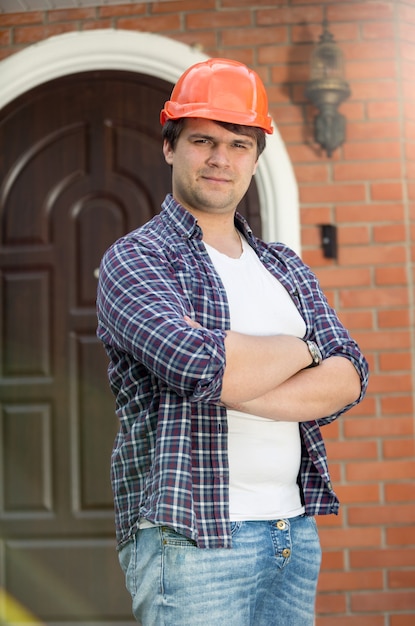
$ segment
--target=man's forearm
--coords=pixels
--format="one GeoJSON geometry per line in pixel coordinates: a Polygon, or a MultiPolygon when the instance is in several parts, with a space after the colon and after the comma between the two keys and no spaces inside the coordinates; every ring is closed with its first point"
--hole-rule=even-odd
{"type": "Polygon", "coordinates": [[[269,336],[251,336],[229,331],[225,340],[226,360],[226,366],[223,379],[222,394],[222,401],[226,404],[238,403],[252,400],[266,394],[280,385],[311,363],[311,357],[306,343],[297,337],[285,335],[269,336]]]}
{"type": "Polygon", "coordinates": [[[352,363],[346,357],[334,356],[323,361],[318,367],[301,371],[297,373],[274,389],[250,401],[227,404],[228,408],[233,408],[251,414],[257,415],[278,421],[293,421],[298,422],[314,420],[334,414],[353,402],[359,397],[361,390],[360,378],[352,363]]]}

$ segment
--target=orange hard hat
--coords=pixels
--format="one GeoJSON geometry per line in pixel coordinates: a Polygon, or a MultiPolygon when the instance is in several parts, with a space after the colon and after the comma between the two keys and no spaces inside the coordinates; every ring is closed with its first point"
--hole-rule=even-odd
{"type": "Polygon", "coordinates": [[[161,125],[169,119],[192,118],[201,118],[262,128],[268,134],[273,133],[272,120],[268,113],[268,102],[265,88],[259,76],[245,65],[236,61],[218,58],[212,58],[192,66],[180,77],[171,94],[171,99],[167,101],[160,115],[161,125]]]}

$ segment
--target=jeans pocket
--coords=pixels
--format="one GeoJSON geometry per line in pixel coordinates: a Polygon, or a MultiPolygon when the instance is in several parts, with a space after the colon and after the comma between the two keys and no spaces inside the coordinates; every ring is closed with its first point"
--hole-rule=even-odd
{"type": "Polygon", "coordinates": [[[161,526],[160,530],[163,546],[171,546],[192,548],[196,548],[196,542],[177,532],[173,529],[169,527],[165,526],[161,526]]]}
{"type": "Polygon", "coordinates": [[[234,537],[238,534],[242,527],[243,523],[243,521],[233,521],[235,522],[231,522],[231,536],[234,537]]]}

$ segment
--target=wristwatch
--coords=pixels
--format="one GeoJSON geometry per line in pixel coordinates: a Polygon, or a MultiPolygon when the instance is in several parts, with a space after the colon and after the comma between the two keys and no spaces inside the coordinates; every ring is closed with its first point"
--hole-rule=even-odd
{"type": "Polygon", "coordinates": [[[312,358],[311,364],[306,368],[310,368],[315,367],[319,365],[323,359],[321,352],[319,348],[315,342],[310,340],[304,340],[309,350],[310,354],[312,358]]]}

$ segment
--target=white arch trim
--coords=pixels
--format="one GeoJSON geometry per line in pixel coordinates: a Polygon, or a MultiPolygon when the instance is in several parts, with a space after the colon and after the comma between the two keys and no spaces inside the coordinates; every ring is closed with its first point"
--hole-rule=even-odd
{"type": "MultiPolygon", "coordinates": [[[[196,49],[157,34],[108,29],[69,33],[49,38],[26,48],[0,62],[0,109],[31,88],[58,77],[79,72],[103,69],[124,70],[148,74],[175,83],[184,70],[208,57],[196,49]]],[[[261,158],[256,175],[256,181],[259,195],[264,239],[268,241],[282,241],[300,253],[300,238],[298,190],[290,160],[278,130],[274,124],[274,134],[267,136],[267,146],[261,158]]]]}

